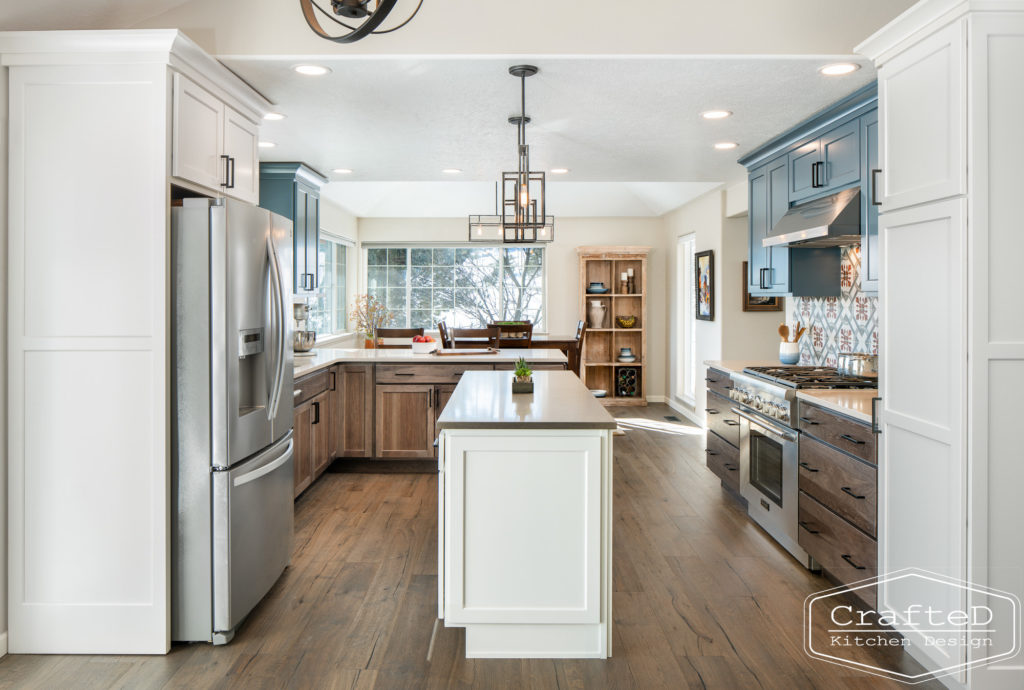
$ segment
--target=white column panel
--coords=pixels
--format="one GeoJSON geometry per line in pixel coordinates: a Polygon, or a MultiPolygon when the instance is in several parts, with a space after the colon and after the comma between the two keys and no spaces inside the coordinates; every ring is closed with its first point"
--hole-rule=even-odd
{"type": "Polygon", "coordinates": [[[165,64],[98,64],[69,66],[14,66],[10,75],[10,169],[9,434],[10,650],[19,653],[165,653],[169,647],[168,592],[168,162],[169,86],[165,64]]]}

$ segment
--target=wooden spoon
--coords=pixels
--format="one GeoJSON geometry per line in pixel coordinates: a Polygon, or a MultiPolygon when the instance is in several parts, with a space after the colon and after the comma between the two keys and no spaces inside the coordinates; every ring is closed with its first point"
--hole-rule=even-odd
{"type": "Polygon", "coordinates": [[[778,332],[783,342],[788,342],[789,338],[790,332],[789,328],[787,324],[781,324],[779,327],[778,332]]]}

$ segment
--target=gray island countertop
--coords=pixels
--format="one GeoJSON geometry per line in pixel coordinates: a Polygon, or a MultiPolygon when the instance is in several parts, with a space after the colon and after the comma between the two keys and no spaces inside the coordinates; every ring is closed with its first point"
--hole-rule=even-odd
{"type": "Polygon", "coordinates": [[[513,374],[509,371],[470,371],[465,373],[437,421],[436,429],[512,429],[516,428],[555,429],[614,429],[618,424],[572,371],[534,371],[534,393],[513,395],[511,390],[513,374]]]}

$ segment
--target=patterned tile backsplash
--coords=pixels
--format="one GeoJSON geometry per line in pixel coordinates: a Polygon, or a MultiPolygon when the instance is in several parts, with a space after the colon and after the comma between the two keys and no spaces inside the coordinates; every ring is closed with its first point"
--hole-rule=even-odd
{"type": "Polygon", "coordinates": [[[878,297],[860,292],[860,246],[842,247],[841,276],[842,293],[840,297],[797,297],[787,300],[789,307],[788,319],[792,327],[798,321],[808,329],[800,343],[800,365],[836,366],[838,352],[853,352],[877,354],[878,342],[878,297]]]}

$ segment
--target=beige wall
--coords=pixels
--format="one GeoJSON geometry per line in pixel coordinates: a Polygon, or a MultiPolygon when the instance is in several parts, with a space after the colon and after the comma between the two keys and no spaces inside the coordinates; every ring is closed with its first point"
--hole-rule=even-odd
{"type": "Polygon", "coordinates": [[[721,187],[696,199],[664,216],[664,253],[667,258],[667,281],[669,296],[666,304],[668,325],[667,334],[668,351],[667,384],[674,379],[682,354],[677,338],[680,291],[676,289],[678,272],[676,248],[679,237],[695,232],[695,251],[713,250],[714,254],[715,315],[713,321],[696,321],[696,402],[692,406],[673,398],[672,404],[684,410],[696,420],[704,422],[705,395],[703,361],[711,359],[764,359],[777,357],[777,337],[774,333],[776,326],[784,320],[784,312],[759,313],[742,311],[741,264],[747,257],[747,217],[726,218],[726,191],[721,187]]]}
{"type": "Polygon", "coordinates": [[[7,193],[8,187],[7,176],[8,112],[7,101],[8,97],[7,68],[0,66],[0,163],[0,237],[0,303],[3,307],[0,319],[0,389],[3,393],[0,397],[0,633],[4,638],[0,651],[6,651],[7,613],[7,455],[8,450],[7,437],[7,289],[8,282],[7,267],[8,232],[7,193]]]}
{"type": "MultiPolygon", "coordinates": [[[[665,346],[666,342],[665,316],[667,292],[663,224],[660,218],[560,218],[556,219],[555,241],[546,246],[547,266],[547,331],[554,334],[567,335],[574,333],[580,317],[578,263],[575,247],[593,245],[622,245],[651,246],[648,282],[648,362],[647,383],[648,399],[658,401],[666,394],[665,346]]],[[[468,230],[466,218],[436,219],[408,219],[360,218],[358,223],[360,242],[467,242],[468,230]]]]}

